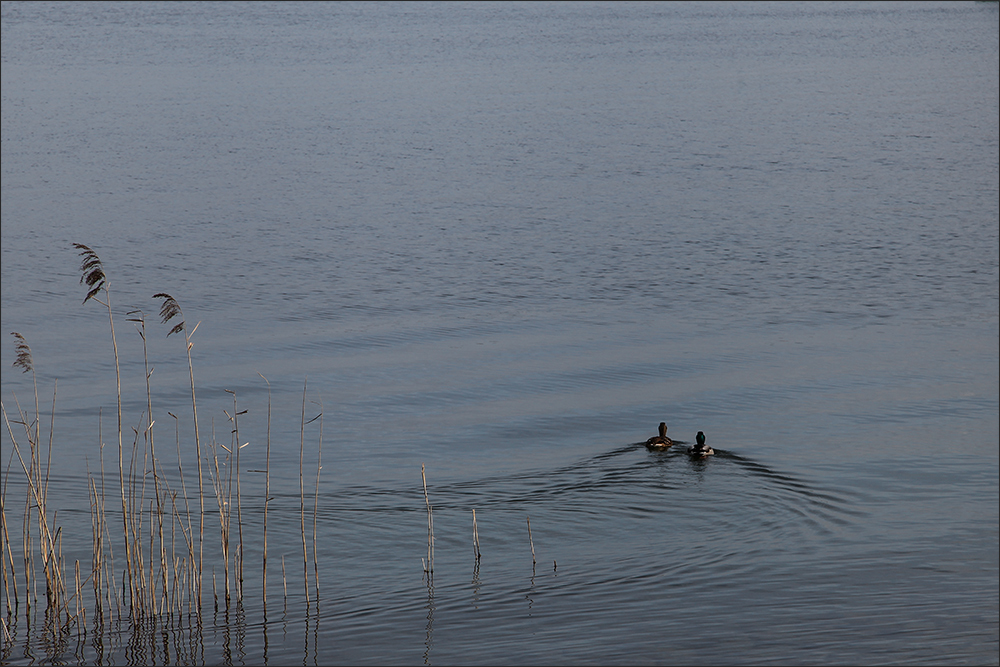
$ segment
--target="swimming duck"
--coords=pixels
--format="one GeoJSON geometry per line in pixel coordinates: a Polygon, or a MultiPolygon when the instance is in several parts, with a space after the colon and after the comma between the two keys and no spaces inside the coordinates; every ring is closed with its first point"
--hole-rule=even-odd
{"type": "Polygon", "coordinates": [[[659,424],[659,435],[649,438],[645,443],[647,448],[651,450],[661,451],[667,449],[673,445],[673,441],[666,436],[667,427],[664,421],[659,424]]]}
{"type": "Polygon", "coordinates": [[[704,457],[716,454],[710,446],[706,445],[706,438],[703,432],[699,431],[696,436],[696,444],[690,447],[687,453],[693,457],[704,457]]]}

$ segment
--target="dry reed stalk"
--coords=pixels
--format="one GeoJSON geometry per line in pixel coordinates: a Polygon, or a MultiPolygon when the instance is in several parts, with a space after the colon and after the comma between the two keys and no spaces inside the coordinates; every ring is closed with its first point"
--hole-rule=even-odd
{"type": "Polygon", "coordinates": [[[100,522],[96,484],[90,472],[88,463],[87,469],[88,483],[88,492],[91,508],[92,540],[93,549],[91,573],[92,571],[95,602],[95,611],[99,619],[101,612],[101,584],[100,569],[102,552],[100,522]]]}
{"type": "Polygon", "coordinates": [[[421,472],[423,483],[423,488],[428,518],[428,549],[427,560],[424,567],[426,573],[432,576],[434,569],[434,543],[433,528],[432,507],[429,501],[429,496],[427,490],[425,470],[423,462],[421,465],[421,472]]]}
{"type": "MultiPolygon", "coordinates": [[[[0,407],[13,448],[27,480],[29,498],[34,500],[39,530],[39,553],[42,563],[42,570],[45,576],[47,604],[58,609],[61,600],[65,598],[65,587],[56,544],[58,528],[54,534],[52,529],[56,521],[55,515],[50,526],[43,490],[38,485],[40,478],[32,475],[32,472],[25,463],[18,443],[14,435],[6,409],[0,400],[0,407]]],[[[31,559],[30,536],[26,531],[26,543],[25,547],[26,571],[29,567],[31,559]]],[[[30,426],[24,415],[21,422],[30,436],[30,426]]],[[[26,528],[30,523],[30,507],[26,507],[26,528]]],[[[37,446],[32,449],[37,453],[37,446]]]]}
{"type": "Polygon", "coordinates": [[[534,550],[532,537],[530,525],[530,515],[527,518],[527,527],[529,538],[529,543],[531,548],[533,569],[536,563],[535,556],[535,550],[534,550]]]}
{"type": "Polygon", "coordinates": [[[8,615],[15,613],[17,608],[16,571],[13,564],[13,556],[9,541],[9,536],[6,518],[5,498],[6,494],[6,477],[3,490],[0,494],[0,560],[2,560],[2,581],[6,608],[8,615]],[[10,563],[11,578],[8,580],[8,558],[10,563]],[[14,601],[10,600],[12,588],[14,592],[14,601]]]}
{"type": "Polygon", "coordinates": [[[305,416],[305,410],[307,387],[307,378],[304,382],[302,404],[300,427],[300,455],[299,459],[300,497],[300,529],[302,542],[303,556],[303,567],[305,596],[308,607],[309,601],[308,572],[308,556],[305,532],[304,493],[303,459],[304,455],[304,428],[306,423],[305,416]]]}
{"type": "Polygon", "coordinates": [[[26,490],[24,512],[22,519],[22,558],[24,565],[23,573],[25,580],[25,591],[26,605],[29,613],[32,607],[33,602],[37,600],[37,592],[33,586],[34,578],[34,568],[31,556],[31,514],[30,510],[31,504],[30,491],[26,490]]]}
{"type": "MultiPolygon", "coordinates": [[[[30,347],[23,336],[15,331],[10,334],[16,338],[15,349],[16,358],[12,365],[13,367],[22,369],[22,373],[31,373],[35,407],[36,418],[33,423],[35,432],[33,440],[37,442],[40,438],[39,427],[39,421],[37,418],[39,411],[39,406],[37,384],[37,379],[33,365],[33,359],[30,347]]],[[[26,430],[28,430],[28,440],[31,441],[30,426],[26,424],[26,430]]],[[[18,403],[18,411],[20,416],[21,411],[18,403]]]]}
{"type": "Polygon", "coordinates": [[[269,479],[270,440],[271,420],[271,389],[269,381],[262,374],[258,372],[267,385],[268,389],[268,400],[266,442],[265,481],[265,492],[263,514],[263,543],[262,566],[262,591],[264,611],[266,617],[267,593],[267,529],[268,509],[270,500],[269,479]]]}
{"type": "Polygon", "coordinates": [[[239,415],[245,414],[247,410],[239,411],[235,392],[227,389],[226,392],[232,394],[234,403],[233,408],[234,412],[231,418],[233,425],[233,443],[235,456],[234,463],[230,468],[230,477],[234,466],[236,468],[237,524],[237,535],[238,543],[234,561],[234,573],[236,584],[237,601],[242,601],[243,585],[243,554],[244,548],[242,524],[241,504],[240,451],[250,443],[240,444],[238,421],[239,415]]]}
{"type": "MultiPolygon", "coordinates": [[[[47,499],[49,479],[51,468],[51,463],[54,428],[54,420],[56,400],[57,384],[58,381],[56,380],[53,387],[52,407],[50,413],[50,428],[48,449],[47,456],[46,473],[44,486],[43,497],[47,499]]],[[[37,409],[37,397],[36,400],[36,438],[39,438],[38,425],[40,421],[37,409]]]]}
{"type": "MultiPolygon", "coordinates": [[[[201,591],[196,564],[193,531],[191,521],[191,513],[182,462],[179,437],[179,419],[172,412],[167,413],[175,419],[175,432],[179,479],[181,483],[181,490],[184,500],[184,515],[181,515],[176,502],[176,491],[172,494],[171,499],[173,511],[171,522],[171,542],[173,550],[174,530],[174,520],[180,523],[182,534],[185,538],[185,542],[188,548],[188,573],[189,587],[193,582],[197,589],[199,599],[201,591]],[[184,530],[184,516],[187,519],[187,531],[184,530]]],[[[193,594],[191,589],[189,588],[189,600],[193,594]]],[[[197,604],[200,610],[200,600],[197,604]]]]}
{"type": "Polygon", "coordinates": [[[132,572],[130,602],[133,612],[141,618],[145,607],[145,572],[142,554],[142,501],[141,492],[137,495],[141,488],[135,482],[138,445],[140,434],[139,430],[133,427],[135,435],[132,446],[127,478],[128,489],[127,494],[130,511],[127,521],[131,528],[131,543],[130,548],[132,572]]]}
{"type": "Polygon", "coordinates": [[[129,589],[133,596],[129,599],[134,599],[131,545],[128,520],[129,514],[124,477],[123,458],[121,381],[119,357],[116,339],[110,293],[102,263],[96,252],[84,244],[74,243],[73,246],[79,250],[79,255],[83,257],[80,267],[81,275],[80,283],[86,283],[89,290],[83,302],[93,299],[98,303],[105,306],[108,312],[111,336],[115,360],[116,379],[118,448],[119,460],[119,473],[122,507],[126,565],[128,576],[129,589]],[[97,296],[103,290],[106,301],[101,301],[97,296]]]}
{"type": "MultiPolygon", "coordinates": [[[[37,442],[40,436],[39,432],[37,376],[34,371],[32,354],[30,348],[22,335],[16,332],[10,332],[16,339],[15,348],[16,358],[11,366],[22,369],[22,373],[31,373],[36,417],[33,423],[35,431],[33,438],[31,432],[31,426],[25,414],[22,418],[22,411],[16,397],[14,399],[21,421],[24,425],[31,452],[31,470],[33,474],[37,470],[35,446],[31,443],[37,442]]],[[[26,492],[25,505],[25,514],[22,525],[22,556],[25,566],[24,570],[25,582],[26,604],[30,611],[32,599],[33,564],[30,554],[31,537],[30,530],[30,493],[26,492]]],[[[11,571],[14,572],[13,558],[11,552],[11,571]]],[[[8,476],[13,457],[11,457],[8,467],[8,476]]],[[[14,578],[16,587],[16,574],[14,578]]]]}
{"type": "MultiPolygon", "coordinates": [[[[147,339],[145,329],[145,313],[141,310],[133,310],[128,315],[137,315],[127,320],[136,323],[137,332],[142,339],[145,382],[147,403],[147,423],[145,433],[149,447],[149,457],[151,461],[154,486],[154,493],[157,509],[157,535],[159,542],[160,583],[163,599],[160,605],[162,609],[169,588],[167,556],[164,542],[163,525],[164,504],[161,488],[160,476],[157,472],[157,463],[153,427],[155,421],[152,417],[152,396],[150,379],[154,369],[149,367],[147,339]]],[[[149,549],[149,580],[153,588],[150,594],[149,605],[155,616],[156,611],[154,574],[153,569],[153,535],[151,531],[149,549]]],[[[150,529],[152,532],[154,515],[150,509],[150,529]]],[[[144,489],[146,468],[144,455],[143,473],[144,489]]]]}
{"type": "Polygon", "coordinates": [[[473,527],[473,538],[475,558],[477,565],[481,558],[480,546],[476,515],[476,510],[472,509],[473,527]]]}
{"type": "Polygon", "coordinates": [[[79,560],[75,560],[75,588],[76,610],[76,617],[79,618],[82,609],[80,571],[79,560]]]}
{"type": "Polygon", "coordinates": [[[319,489],[320,473],[322,469],[323,418],[324,409],[320,400],[319,429],[319,436],[317,462],[317,469],[314,501],[313,524],[313,551],[314,579],[316,599],[319,600],[319,587],[317,547],[317,527],[318,511],[319,489]]]}
{"type": "MultiPolygon", "coordinates": [[[[220,473],[217,445],[229,452],[228,448],[216,442],[214,435],[211,441],[215,473],[213,479],[213,486],[216,496],[219,513],[220,525],[220,533],[225,575],[225,601],[228,609],[230,598],[229,555],[230,517],[230,506],[220,473]]],[[[215,573],[213,569],[213,594],[217,600],[215,578],[215,573]]]]}
{"type": "Polygon", "coordinates": [[[287,584],[285,570],[285,558],[283,553],[282,558],[282,577],[284,596],[285,603],[287,604],[287,584]]]}
{"type": "Polygon", "coordinates": [[[0,534],[2,541],[0,545],[0,559],[2,559],[3,574],[2,578],[6,607],[8,615],[15,614],[19,604],[19,599],[16,580],[17,578],[6,515],[7,483],[10,477],[10,470],[13,460],[12,453],[9,458],[3,482],[3,486],[0,492],[0,534]],[[8,562],[10,571],[10,579],[8,579],[8,562]],[[13,605],[10,597],[13,590],[13,605]]]}
{"type": "Polygon", "coordinates": [[[103,453],[104,444],[103,439],[103,411],[102,407],[99,411],[99,446],[101,469],[101,486],[99,512],[100,517],[102,553],[105,537],[107,541],[108,560],[102,559],[104,566],[104,570],[101,576],[104,581],[106,598],[108,609],[108,623],[113,619],[111,601],[111,593],[114,592],[115,600],[115,610],[121,619],[120,601],[117,589],[114,584],[114,555],[113,544],[110,539],[110,529],[107,522],[106,513],[106,498],[105,473],[103,453]]]}

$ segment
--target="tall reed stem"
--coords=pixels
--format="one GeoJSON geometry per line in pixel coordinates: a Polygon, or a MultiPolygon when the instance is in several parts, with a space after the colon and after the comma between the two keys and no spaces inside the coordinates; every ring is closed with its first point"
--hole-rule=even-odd
{"type": "Polygon", "coordinates": [[[76,243],[72,245],[79,250],[79,254],[83,257],[80,268],[81,272],[81,284],[85,283],[90,289],[85,298],[83,304],[92,299],[105,306],[108,312],[113,351],[115,360],[119,475],[120,484],[127,578],[130,600],[135,600],[132,543],[129,526],[129,512],[124,475],[122,430],[122,411],[120,366],[109,287],[102,263],[95,251],[83,244],[76,243]],[[101,301],[97,296],[103,289],[105,300],[101,301]]]}
{"type": "Polygon", "coordinates": [[[317,547],[317,531],[318,509],[320,475],[322,468],[323,420],[324,409],[320,401],[319,428],[319,436],[317,460],[317,468],[315,488],[313,519],[313,550],[314,580],[316,599],[319,600],[319,585],[317,547]]]}
{"type": "Polygon", "coordinates": [[[267,595],[267,532],[268,510],[270,499],[269,478],[270,443],[271,421],[271,389],[270,384],[266,377],[258,372],[267,385],[268,389],[268,399],[265,472],[265,492],[263,512],[263,542],[262,565],[262,591],[264,612],[266,617],[267,595]]]}
{"type": "Polygon", "coordinates": [[[304,382],[302,404],[300,435],[300,454],[299,461],[300,495],[300,529],[302,542],[304,583],[306,600],[307,604],[309,603],[308,570],[308,558],[305,528],[304,499],[304,481],[303,470],[304,448],[305,407],[306,403],[307,380],[304,382]]]}
{"type": "Polygon", "coordinates": [[[201,608],[204,553],[204,531],[205,515],[202,458],[200,447],[200,435],[192,357],[191,352],[193,345],[191,339],[199,326],[200,322],[189,332],[183,317],[183,313],[178,303],[171,295],[162,292],[153,295],[154,299],[159,298],[163,299],[160,314],[163,324],[175,317],[180,317],[182,321],[171,329],[166,336],[183,331],[185,337],[186,353],[188,362],[196,453],[198,468],[199,524],[199,547],[198,562],[195,568],[196,593],[197,607],[201,608]]]}
{"type": "Polygon", "coordinates": [[[234,563],[235,569],[237,600],[242,600],[243,578],[243,538],[241,504],[240,451],[250,443],[240,444],[238,417],[248,411],[239,411],[235,392],[231,390],[224,390],[233,396],[233,408],[234,412],[232,417],[233,429],[233,442],[235,459],[230,469],[230,476],[232,472],[232,467],[236,467],[237,525],[238,544],[234,563]]]}

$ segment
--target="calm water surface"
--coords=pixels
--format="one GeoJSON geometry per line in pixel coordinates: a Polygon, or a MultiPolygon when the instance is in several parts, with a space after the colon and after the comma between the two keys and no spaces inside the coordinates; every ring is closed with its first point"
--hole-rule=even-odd
{"type": "MultiPolygon", "coordinates": [[[[33,352],[45,425],[57,380],[51,495],[63,533],[64,558],[90,568],[91,540],[87,472],[116,458],[114,361],[106,310],[84,299],[73,242],[91,245],[108,271],[123,377],[124,429],[140,428],[146,407],[142,342],[126,312],[146,313],[156,440],[173,484],[178,437],[189,482],[194,463],[185,344],[157,320],[157,291],[175,295],[191,328],[201,431],[228,446],[234,391],[240,408],[247,589],[242,608],[206,607],[201,627],[166,628],[154,642],[124,623],[56,647],[21,617],[2,646],[4,663],[259,664],[998,664],[998,15],[996,3],[106,3],[2,3],[2,330],[23,333],[33,352]],[[322,468],[315,511],[321,599],[306,603],[302,579],[299,456],[305,382],[305,441],[307,509],[311,523],[320,445],[322,468]],[[673,437],[690,442],[701,429],[719,454],[703,462],[641,446],[663,419],[673,437]],[[262,608],[260,566],[268,387],[272,404],[267,614],[262,608]],[[427,527],[420,466],[425,464],[436,539],[434,581],[422,577],[427,527]],[[471,511],[475,509],[483,559],[475,565],[471,511]]],[[[4,407],[33,404],[30,376],[13,369],[14,340],[0,347],[4,407]]],[[[3,450],[9,521],[19,535],[24,483],[3,450]]]]}

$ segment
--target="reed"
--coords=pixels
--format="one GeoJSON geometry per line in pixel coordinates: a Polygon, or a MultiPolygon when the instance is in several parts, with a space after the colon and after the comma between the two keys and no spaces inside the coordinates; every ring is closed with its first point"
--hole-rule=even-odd
{"type": "MultiPolygon", "coordinates": [[[[218,446],[228,452],[222,464],[224,468],[229,462],[230,449],[218,443],[213,435],[210,446],[214,468],[214,474],[210,473],[217,504],[220,527],[220,539],[224,572],[224,582],[225,604],[228,609],[231,600],[230,577],[230,531],[231,505],[230,501],[231,491],[231,475],[227,475],[224,482],[220,468],[218,446]]],[[[213,568],[213,596],[217,599],[215,573],[213,568]]]]}
{"type": "Polygon", "coordinates": [[[287,583],[285,565],[285,558],[282,554],[282,573],[283,593],[284,601],[287,606],[287,583]]]}
{"type": "Polygon", "coordinates": [[[434,543],[432,506],[429,502],[429,497],[427,489],[426,477],[424,464],[422,462],[421,467],[421,471],[425,501],[427,511],[428,533],[427,559],[424,565],[424,570],[428,575],[429,578],[433,576],[434,568],[434,543]]]}
{"type": "Polygon", "coordinates": [[[530,522],[530,516],[527,516],[527,527],[532,557],[533,570],[536,563],[535,553],[532,536],[530,522]]]}
{"type": "MultiPolygon", "coordinates": [[[[27,491],[24,514],[22,552],[25,565],[25,580],[26,602],[29,609],[32,601],[37,599],[36,589],[32,588],[34,567],[31,530],[33,508],[39,532],[38,553],[45,582],[46,610],[47,625],[51,630],[61,625],[60,619],[65,613],[65,625],[71,620],[65,606],[68,602],[64,580],[61,552],[57,546],[60,533],[57,524],[57,514],[53,513],[50,519],[46,500],[51,462],[52,434],[50,430],[49,449],[44,477],[42,475],[40,433],[40,417],[36,377],[30,348],[22,335],[14,333],[16,341],[16,358],[13,366],[31,374],[34,397],[34,416],[21,408],[16,398],[17,418],[11,420],[1,400],[0,407],[12,446],[12,454],[16,456],[27,481],[27,491]],[[28,464],[24,459],[22,448],[14,434],[12,423],[21,424],[28,449],[28,464]]],[[[1,516],[4,553],[10,555],[12,579],[16,581],[7,528],[5,500],[1,516]]],[[[53,394],[53,412],[55,411],[55,388],[53,394]]]]}
{"type": "MultiPolygon", "coordinates": [[[[187,575],[184,581],[188,584],[187,597],[189,601],[195,596],[195,589],[200,597],[199,573],[195,566],[196,562],[194,539],[188,495],[183,467],[180,445],[180,437],[179,420],[176,415],[168,411],[168,415],[174,418],[175,424],[175,436],[178,473],[184,505],[183,514],[176,502],[177,491],[170,494],[172,507],[171,524],[171,554],[175,553],[174,547],[175,523],[179,523],[187,551],[185,571],[187,575]],[[187,521],[186,531],[184,523],[185,517],[187,521]]],[[[177,569],[175,565],[175,583],[177,580],[177,569]]]]}
{"type": "MultiPolygon", "coordinates": [[[[86,460],[86,483],[90,517],[91,565],[71,560],[72,571],[67,579],[58,514],[49,504],[49,484],[53,471],[56,386],[54,382],[47,448],[40,430],[39,391],[30,347],[24,337],[15,332],[16,368],[32,375],[33,413],[15,402],[16,412],[0,404],[11,447],[0,492],[0,580],[8,616],[2,627],[4,640],[11,639],[10,619],[17,619],[22,604],[29,628],[44,586],[46,646],[60,646],[76,624],[77,637],[87,634],[88,607],[97,644],[112,636],[111,623],[127,621],[135,633],[148,634],[174,625],[186,606],[189,620],[194,613],[200,633],[206,553],[205,464],[216,500],[220,534],[219,550],[210,549],[213,598],[224,594],[227,614],[233,592],[240,610],[246,576],[245,548],[251,539],[242,515],[241,451],[244,447],[241,418],[248,410],[240,408],[235,391],[226,390],[232,397],[232,412],[225,411],[231,425],[231,443],[228,447],[212,437],[207,453],[201,446],[198,403],[192,357],[192,337],[198,326],[189,331],[177,300],[159,291],[161,323],[172,325],[166,336],[184,332],[198,477],[197,488],[188,488],[182,447],[180,419],[172,411],[175,433],[176,474],[162,456],[171,449],[157,439],[152,356],[145,313],[140,309],[126,311],[124,320],[133,323],[142,345],[145,396],[137,418],[126,424],[123,409],[125,402],[115,314],[108,276],[99,255],[85,244],[72,244],[80,258],[80,282],[88,287],[83,303],[93,300],[107,311],[114,359],[118,472],[117,490],[113,472],[105,469],[104,442],[103,410],[99,411],[98,435],[99,469],[86,460]],[[16,458],[25,489],[20,555],[12,538],[8,484],[16,458]],[[125,441],[126,426],[133,432],[131,447],[125,441]],[[217,591],[216,568],[225,579],[217,591]]],[[[320,597],[318,519],[325,420],[322,401],[318,402],[319,413],[307,420],[308,383],[304,382],[300,420],[299,488],[304,589],[307,606],[320,597]],[[312,516],[312,588],[310,584],[305,494],[305,428],[319,420],[312,516]]],[[[268,405],[261,572],[266,616],[270,506],[271,385],[261,374],[268,387],[268,405]]],[[[421,467],[428,518],[427,573],[434,571],[433,509],[429,501],[425,468],[421,467]]],[[[287,576],[282,554],[282,585],[287,608],[287,576]]],[[[474,539],[478,561],[479,547],[474,513],[474,539]]]]}
{"type": "MultiPolygon", "coordinates": [[[[152,399],[151,378],[153,371],[149,364],[147,340],[145,326],[145,314],[140,310],[133,310],[127,314],[133,316],[127,319],[135,324],[136,329],[142,341],[145,384],[146,391],[147,419],[144,434],[144,442],[148,443],[148,458],[153,479],[156,510],[155,514],[150,503],[149,522],[151,532],[155,522],[156,534],[151,533],[149,543],[149,580],[152,587],[148,601],[151,612],[155,615],[158,605],[161,610],[166,607],[170,585],[169,577],[170,573],[167,556],[166,545],[164,541],[165,484],[161,483],[161,476],[157,471],[157,459],[154,440],[152,399]],[[153,570],[154,554],[154,542],[158,542],[159,548],[157,553],[159,566],[160,598],[157,604],[153,570]]],[[[140,498],[145,497],[145,484],[147,463],[146,450],[144,446],[143,467],[143,488],[140,498]]]]}
{"type": "Polygon", "coordinates": [[[300,527],[303,555],[303,570],[305,597],[308,606],[309,600],[308,571],[308,556],[306,540],[305,523],[304,482],[303,468],[304,450],[304,435],[306,422],[305,415],[305,411],[307,387],[307,380],[305,380],[303,386],[302,407],[300,425],[300,450],[299,463],[300,509],[300,527]]]}
{"type": "Polygon", "coordinates": [[[0,494],[0,570],[2,570],[2,582],[4,594],[4,600],[8,616],[15,615],[19,604],[19,600],[16,579],[16,573],[10,539],[6,510],[6,502],[8,483],[10,476],[10,468],[13,461],[11,456],[8,461],[0,494]],[[8,569],[11,575],[8,579],[8,569]]]}
{"type": "Polygon", "coordinates": [[[476,563],[478,564],[481,558],[480,546],[476,514],[476,510],[472,509],[473,533],[473,542],[475,558],[476,563]]]}
{"type": "Polygon", "coordinates": [[[123,436],[120,362],[114,324],[110,288],[102,262],[96,252],[84,244],[73,243],[82,258],[80,268],[81,275],[80,282],[90,288],[83,301],[84,305],[91,299],[107,308],[115,364],[117,411],[117,428],[119,475],[127,578],[130,599],[135,600],[135,591],[133,587],[133,555],[131,550],[132,540],[130,533],[129,512],[124,474],[123,451],[123,436]],[[103,291],[104,297],[103,302],[98,295],[103,291]]]}
{"type": "Polygon", "coordinates": [[[196,599],[200,607],[201,601],[203,568],[204,562],[204,523],[205,519],[204,488],[201,448],[194,373],[191,352],[193,345],[191,339],[200,325],[199,321],[192,330],[188,331],[181,308],[176,300],[169,293],[161,292],[153,295],[153,299],[163,299],[160,314],[162,323],[166,324],[175,318],[180,318],[180,322],[174,325],[168,333],[167,337],[175,333],[184,332],[185,346],[188,363],[196,454],[198,465],[199,529],[198,551],[199,549],[198,563],[194,573],[197,590],[196,599]]]}
{"type": "Polygon", "coordinates": [[[313,561],[315,594],[317,602],[319,599],[320,586],[319,583],[319,573],[317,551],[317,534],[319,491],[320,475],[322,468],[323,421],[323,410],[322,401],[319,402],[320,412],[318,416],[319,422],[319,436],[317,454],[317,468],[315,486],[312,533],[313,549],[313,561]]]}
{"type": "Polygon", "coordinates": [[[262,562],[262,600],[264,612],[266,617],[267,595],[267,527],[269,503],[271,499],[270,494],[270,476],[269,472],[270,450],[271,416],[271,387],[269,382],[265,376],[258,372],[267,385],[268,393],[267,425],[266,430],[265,469],[265,488],[263,512],[263,539],[262,562]]]}
{"type": "MultiPolygon", "coordinates": [[[[237,545],[234,561],[234,573],[236,586],[237,600],[242,601],[243,577],[243,533],[240,466],[240,451],[250,443],[240,444],[239,423],[239,415],[246,414],[247,410],[239,411],[235,392],[227,389],[225,391],[233,396],[233,415],[229,418],[233,425],[233,438],[232,443],[235,460],[229,468],[231,481],[233,468],[236,470],[237,545]]],[[[231,486],[230,488],[230,509],[231,507],[231,486]]]]}
{"type": "MultiPolygon", "coordinates": [[[[5,406],[0,401],[0,406],[13,449],[27,481],[27,490],[30,502],[26,504],[25,517],[25,534],[24,555],[26,573],[32,569],[33,552],[28,529],[31,523],[31,508],[34,507],[39,530],[39,554],[46,586],[46,611],[57,621],[65,600],[66,591],[57,544],[59,529],[55,528],[56,516],[49,519],[43,487],[38,483],[39,479],[37,472],[37,443],[29,441],[31,467],[25,463],[21,447],[15,435],[5,406]]],[[[30,438],[31,424],[22,412],[21,419],[13,421],[24,426],[30,438]]],[[[30,578],[25,588],[30,588],[30,578]]]]}

